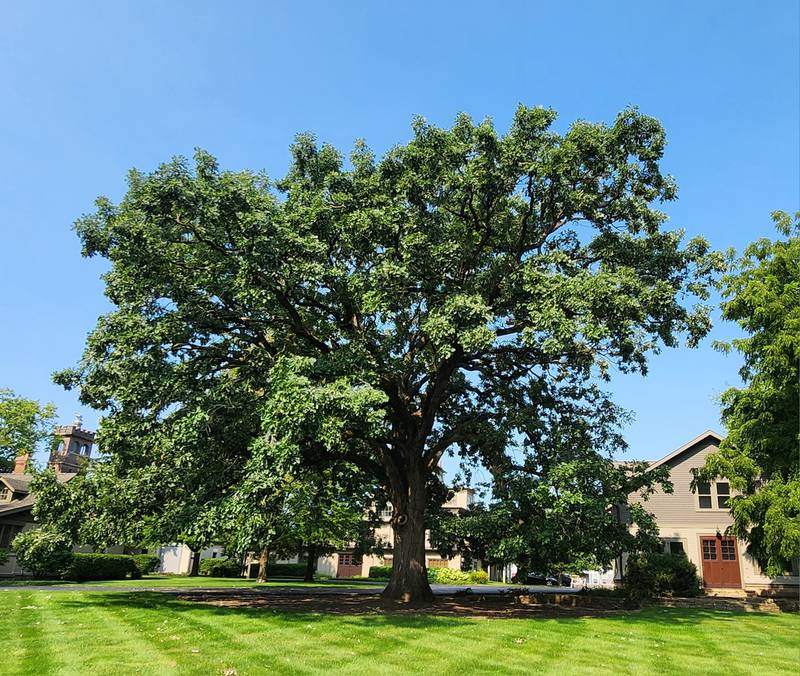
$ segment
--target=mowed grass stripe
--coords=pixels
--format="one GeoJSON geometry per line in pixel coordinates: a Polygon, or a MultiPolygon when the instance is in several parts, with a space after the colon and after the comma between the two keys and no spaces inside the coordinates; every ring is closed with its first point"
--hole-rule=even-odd
{"type": "MultiPolygon", "coordinates": [[[[61,664],[55,659],[54,652],[58,646],[50,641],[44,626],[45,622],[51,621],[46,599],[41,598],[34,592],[14,594],[9,608],[3,603],[2,621],[4,638],[11,638],[11,654],[5,653],[3,660],[4,668],[9,668],[9,674],[18,675],[55,673],[61,664]]],[[[3,640],[4,653],[8,650],[8,644],[3,640]]]]}
{"type": "Polygon", "coordinates": [[[62,609],[62,614],[66,612],[76,620],[75,642],[71,647],[70,655],[72,659],[69,668],[77,674],[174,674],[179,663],[159,648],[157,629],[163,619],[155,613],[144,613],[136,607],[126,607],[123,599],[114,599],[114,603],[103,603],[85,594],[70,593],[62,609]],[[87,638],[92,637],[94,641],[81,641],[81,634],[87,638]]]}
{"type": "Polygon", "coordinates": [[[201,661],[220,672],[227,668],[235,668],[240,673],[302,673],[287,648],[286,639],[297,641],[297,632],[286,626],[285,618],[277,618],[254,611],[245,612],[172,600],[166,607],[175,621],[171,620],[177,636],[183,637],[182,643],[192,643],[200,651],[197,655],[200,659],[193,659],[193,663],[201,661]]]}

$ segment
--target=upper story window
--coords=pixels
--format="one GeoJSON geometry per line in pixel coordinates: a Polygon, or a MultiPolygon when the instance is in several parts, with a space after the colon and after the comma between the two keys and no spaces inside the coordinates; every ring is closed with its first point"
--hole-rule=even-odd
{"type": "Polygon", "coordinates": [[[730,486],[728,482],[716,482],[714,483],[701,483],[697,485],[698,505],[700,509],[728,509],[730,497],[730,486]]]}
{"type": "Polygon", "coordinates": [[[385,507],[380,511],[379,516],[385,519],[391,519],[393,515],[393,508],[391,503],[387,502],[385,507]]]}
{"type": "Polygon", "coordinates": [[[726,509],[729,507],[730,489],[729,483],[725,482],[717,482],[716,485],[718,508],[722,509],[726,509]]]}
{"type": "Polygon", "coordinates": [[[699,507],[702,509],[711,509],[713,504],[711,492],[711,485],[708,483],[703,483],[697,485],[697,490],[699,498],[699,507]]]}
{"type": "Polygon", "coordinates": [[[9,489],[7,486],[4,486],[0,487],[0,502],[5,502],[9,500],[11,494],[9,489]]]}

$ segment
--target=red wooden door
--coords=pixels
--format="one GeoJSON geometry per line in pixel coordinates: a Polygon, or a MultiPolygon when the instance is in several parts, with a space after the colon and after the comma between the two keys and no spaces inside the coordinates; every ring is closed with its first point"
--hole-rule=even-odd
{"type": "Polygon", "coordinates": [[[741,583],[737,544],[735,538],[719,537],[701,537],[701,550],[703,562],[702,571],[704,586],[712,588],[741,588],[741,583]]]}
{"type": "Polygon", "coordinates": [[[338,558],[337,571],[336,578],[348,578],[360,575],[362,574],[362,559],[352,553],[339,553],[338,558]]]}

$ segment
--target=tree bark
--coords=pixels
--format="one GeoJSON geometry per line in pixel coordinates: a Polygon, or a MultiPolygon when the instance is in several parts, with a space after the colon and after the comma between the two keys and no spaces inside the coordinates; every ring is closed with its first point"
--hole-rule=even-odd
{"type": "Polygon", "coordinates": [[[392,523],[394,534],[393,562],[390,580],[382,594],[383,599],[397,600],[408,603],[433,601],[434,596],[427,578],[425,551],[425,532],[426,484],[424,471],[420,468],[416,468],[406,474],[405,486],[392,482],[391,492],[393,509],[392,523]]]}
{"type": "Polygon", "coordinates": [[[201,552],[199,550],[193,553],[192,558],[192,562],[190,572],[190,577],[195,577],[199,575],[199,568],[201,552]]]}
{"type": "Polygon", "coordinates": [[[269,551],[268,547],[261,550],[259,557],[259,570],[257,580],[257,582],[267,582],[268,578],[268,573],[269,551]]]}
{"type": "Polygon", "coordinates": [[[316,546],[311,543],[308,547],[308,559],[306,565],[304,580],[306,582],[313,582],[316,569],[316,546]]]}

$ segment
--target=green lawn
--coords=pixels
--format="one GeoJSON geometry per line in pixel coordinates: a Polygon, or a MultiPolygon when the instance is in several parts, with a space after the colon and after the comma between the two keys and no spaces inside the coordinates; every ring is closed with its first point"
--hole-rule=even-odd
{"type": "Polygon", "coordinates": [[[376,581],[326,580],[310,583],[306,583],[299,580],[285,580],[263,583],[259,583],[252,579],[238,578],[220,578],[201,576],[194,577],[161,575],[149,575],[140,579],[76,582],[57,580],[11,579],[0,578],[0,587],[7,586],[23,588],[29,586],[74,586],[78,588],[83,587],[102,586],[144,588],[247,588],[271,586],[312,587],[331,587],[354,586],[382,587],[386,584],[376,581]]]}
{"type": "Polygon", "coordinates": [[[557,619],[489,620],[418,616],[344,616],[282,613],[261,609],[232,609],[188,603],[157,593],[52,592],[17,589],[0,592],[0,632],[3,648],[3,674],[233,674],[396,673],[470,674],[477,673],[641,674],[648,673],[796,674],[800,655],[800,618],[796,615],[766,615],[694,610],[658,609],[599,618],[566,617],[557,619]]]}

